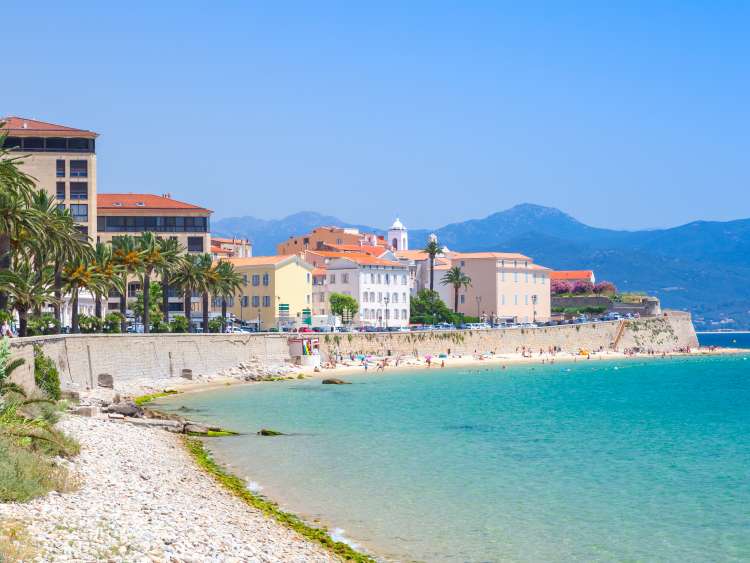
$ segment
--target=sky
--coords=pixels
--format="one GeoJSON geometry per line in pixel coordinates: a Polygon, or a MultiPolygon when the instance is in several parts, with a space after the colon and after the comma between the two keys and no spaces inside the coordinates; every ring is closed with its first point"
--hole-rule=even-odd
{"type": "Polygon", "coordinates": [[[16,115],[93,130],[98,133],[98,191],[162,193],[215,210],[214,219],[248,215],[272,220],[299,211],[318,211],[354,223],[386,227],[398,215],[408,227],[426,228],[483,216],[525,202],[557,207],[593,226],[634,229],[671,226],[699,219],[724,220],[750,217],[750,32],[750,2],[700,1],[541,2],[381,0],[377,1],[59,2],[10,0],[3,4],[4,83],[0,89],[0,115],[16,115]]]}

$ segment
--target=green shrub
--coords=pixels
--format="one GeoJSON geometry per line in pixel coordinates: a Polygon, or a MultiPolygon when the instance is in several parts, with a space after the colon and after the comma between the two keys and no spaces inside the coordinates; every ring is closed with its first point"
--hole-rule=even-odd
{"type": "Polygon", "coordinates": [[[32,316],[28,319],[27,330],[27,334],[30,336],[36,336],[53,334],[58,333],[60,324],[53,314],[49,313],[44,313],[37,316],[32,316]]]}
{"type": "Polygon", "coordinates": [[[170,325],[162,320],[158,320],[151,325],[150,331],[153,333],[166,333],[170,332],[170,325]]]}
{"type": "Polygon", "coordinates": [[[52,359],[43,354],[41,347],[38,345],[34,345],[34,371],[36,384],[50,399],[59,400],[61,394],[59,373],[52,359]]]}
{"type": "Polygon", "coordinates": [[[186,317],[179,315],[181,316],[177,316],[169,323],[171,332],[176,333],[184,333],[188,332],[189,327],[189,323],[186,317]]]}
{"type": "Polygon", "coordinates": [[[224,321],[220,318],[210,319],[208,325],[208,331],[214,333],[223,332],[224,321]]]}
{"type": "Polygon", "coordinates": [[[122,314],[119,312],[111,312],[106,315],[104,319],[103,325],[103,329],[105,333],[121,333],[121,322],[123,318],[122,314]]]}
{"type": "Polygon", "coordinates": [[[38,452],[17,444],[6,438],[0,436],[0,502],[22,502],[47,493],[51,490],[63,491],[70,488],[68,473],[63,467],[57,465],[42,453],[38,452]]]}
{"type": "Polygon", "coordinates": [[[97,333],[102,331],[103,321],[99,318],[95,316],[85,315],[81,315],[79,318],[79,328],[81,333],[97,333]]]}

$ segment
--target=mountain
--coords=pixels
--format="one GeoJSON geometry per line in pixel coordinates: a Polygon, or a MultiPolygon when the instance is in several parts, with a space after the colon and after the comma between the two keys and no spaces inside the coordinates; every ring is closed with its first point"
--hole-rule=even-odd
{"type": "MultiPolygon", "coordinates": [[[[748,328],[750,322],[750,219],[725,222],[698,221],[667,229],[624,231],[590,227],[557,209],[530,204],[523,204],[485,217],[447,225],[435,230],[409,230],[411,247],[420,247],[432,231],[441,243],[456,251],[518,251],[533,257],[536,262],[555,269],[593,269],[599,280],[611,280],[622,290],[643,291],[659,296],[664,306],[690,310],[698,327],[748,328]],[[734,321],[714,324],[727,318],[734,321]]],[[[266,221],[247,217],[214,221],[213,230],[218,235],[238,235],[253,239],[256,254],[274,253],[275,244],[294,234],[300,234],[320,225],[358,226],[361,230],[383,233],[382,229],[345,223],[335,218],[305,211],[277,221],[266,221]]]]}

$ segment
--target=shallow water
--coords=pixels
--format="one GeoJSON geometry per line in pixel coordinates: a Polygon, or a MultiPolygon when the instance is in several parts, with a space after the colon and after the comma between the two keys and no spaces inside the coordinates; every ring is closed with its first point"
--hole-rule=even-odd
{"type": "Polygon", "coordinates": [[[162,407],[203,409],[190,417],[214,422],[249,434],[207,442],[218,458],[288,509],[321,521],[355,543],[392,559],[429,561],[511,561],[628,560],[697,561],[750,560],[750,360],[742,357],[639,360],[511,367],[505,370],[461,369],[349,376],[354,385],[324,386],[317,380],[241,386],[161,400],[162,407]],[[253,434],[263,426],[293,434],[269,439],[253,434]]]}

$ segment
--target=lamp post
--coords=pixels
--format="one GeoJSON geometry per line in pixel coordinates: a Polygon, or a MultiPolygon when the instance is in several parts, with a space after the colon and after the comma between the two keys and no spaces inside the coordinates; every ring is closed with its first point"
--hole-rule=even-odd
{"type": "Polygon", "coordinates": [[[388,327],[388,305],[390,301],[390,297],[387,295],[384,296],[385,312],[385,328],[387,331],[388,327]]]}
{"type": "Polygon", "coordinates": [[[532,294],[533,315],[533,322],[536,323],[536,307],[538,299],[538,294],[534,294],[533,296],[532,294]]]}

